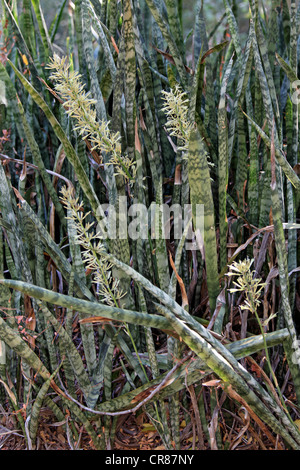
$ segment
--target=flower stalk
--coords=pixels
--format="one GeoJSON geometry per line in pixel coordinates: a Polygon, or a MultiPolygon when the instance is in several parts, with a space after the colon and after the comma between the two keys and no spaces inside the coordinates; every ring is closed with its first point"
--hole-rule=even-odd
{"type": "Polygon", "coordinates": [[[188,118],[189,107],[188,106],[189,101],[185,92],[181,90],[180,86],[176,85],[174,89],[171,88],[170,91],[162,91],[163,97],[165,104],[162,109],[165,113],[167,118],[166,127],[170,136],[177,137],[178,141],[177,150],[181,150],[183,152],[187,152],[189,144],[190,135],[193,125],[188,118]]]}
{"type": "MultiPolygon", "coordinates": [[[[119,280],[112,277],[112,270],[113,264],[111,263],[102,256],[105,249],[101,241],[101,237],[100,233],[92,233],[91,229],[93,228],[94,222],[85,223],[84,221],[90,212],[84,215],[83,208],[83,202],[79,202],[79,199],[74,197],[71,188],[67,187],[63,187],[61,191],[62,194],[61,199],[68,212],[67,219],[72,220],[75,224],[77,232],[76,242],[83,248],[82,256],[87,268],[92,271],[93,277],[93,281],[98,287],[98,295],[101,296],[101,301],[112,307],[120,308],[120,300],[126,295],[119,286],[119,280]]],[[[127,323],[124,323],[125,329],[131,341],[138,360],[148,382],[148,377],[139,355],[138,351],[129,327],[127,323]]]]}
{"type": "Polygon", "coordinates": [[[117,174],[123,176],[126,182],[131,182],[135,180],[136,170],[135,162],[126,155],[122,155],[121,138],[119,132],[114,133],[109,130],[109,122],[102,121],[98,122],[94,106],[96,102],[91,96],[91,92],[85,92],[83,84],[81,80],[81,75],[76,71],[72,70],[67,62],[67,57],[60,58],[56,53],[53,57],[47,67],[52,71],[50,78],[55,82],[55,90],[63,102],[67,113],[77,122],[75,129],[84,140],[89,139],[93,151],[109,153],[111,157],[107,165],[114,165],[117,174]]]}
{"type": "Polygon", "coordinates": [[[292,421],[287,408],[283,397],[275,374],[273,370],[269,354],[264,327],[266,327],[268,323],[276,315],[271,315],[266,321],[262,322],[258,314],[258,308],[261,302],[260,297],[262,289],[265,287],[266,283],[263,283],[260,278],[254,278],[254,272],[250,270],[253,260],[246,259],[238,262],[233,262],[230,266],[230,272],[227,273],[227,276],[238,276],[236,281],[232,281],[235,287],[228,290],[232,293],[239,292],[243,292],[245,296],[244,304],[240,306],[242,310],[248,310],[253,314],[254,314],[258,323],[263,340],[266,359],[269,369],[283,407],[291,421],[292,421]]]}

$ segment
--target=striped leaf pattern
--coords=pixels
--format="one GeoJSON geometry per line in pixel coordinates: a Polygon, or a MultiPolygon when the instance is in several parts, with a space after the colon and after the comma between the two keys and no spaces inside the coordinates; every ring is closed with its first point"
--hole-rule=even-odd
{"type": "Polygon", "coordinates": [[[142,409],[157,431],[166,450],[179,450],[185,446],[200,449],[243,448],[243,438],[232,439],[218,423],[225,398],[235,414],[240,404],[252,412],[247,430],[253,446],[300,449],[300,432],[293,422],[300,397],[300,363],[296,312],[299,299],[297,275],[299,270],[298,227],[299,192],[299,118],[298,97],[300,8],[294,0],[268,3],[249,0],[247,17],[240,2],[224,0],[220,3],[220,19],[211,23],[210,6],[200,0],[193,2],[192,23],[187,31],[185,3],[180,0],[103,0],[61,1],[52,19],[48,14],[48,4],[39,0],[3,1],[0,76],[0,299],[0,405],[15,414],[28,448],[35,449],[39,441],[39,420],[46,405],[62,423],[70,448],[81,445],[77,430],[84,427],[95,450],[114,449],[120,417],[142,409]],[[263,282],[256,308],[256,321],[251,316],[245,288],[240,294],[232,276],[236,262],[244,263],[248,257],[253,259],[253,284],[261,277],[263,282]],[[67,100],[50,74],[48,65],[64,50],[69,70],[80,74],[80,91],[67,100]],[[179,89],[184,99],[181,109],[168,114],[165,98],[179,89]],[[79,198],[77,215],[62,203],[66,185],[69,198],[79,198]],[[88,100],[90,107],[82,122],[70,112],[75,101],[83,111],[88,100]],[[139,222],[144,236],[133,238],[129,229],[139,222]],[[95,144],[93,133],[105,128],[102,145],[95,144]],[[252,420],[266,433],[263,440],[253,433],[252,420]],[[178,221],[175,206],[183,211],[187,205],[192,211],[178,221]],[[119,169],[127,169],[129,158],[134,170],[129,177],[119,169]],[[137,220],[136,204],[143,209],[143,221],[137,220]],[[118,138],[118,163],[111,141],[118,138]],[[113,212],[121,215],[114,231],[113,212]],[[289,388],[281,391],[286,385],[284,374],[290,373],[289,388]],[[184,441],[185,432],[195,432],[190,441],[184,441]],[[99,238],[99,225],[107,235],[99,238]],[[95,126],[90,133],[83,123],[95,126]],[[216,382],[205,382],[212,373],[216,382]],[[180,432],[184,418],[187,431],[180,432]],[[269,369],[279,359],[276,370],[269,369]]]}

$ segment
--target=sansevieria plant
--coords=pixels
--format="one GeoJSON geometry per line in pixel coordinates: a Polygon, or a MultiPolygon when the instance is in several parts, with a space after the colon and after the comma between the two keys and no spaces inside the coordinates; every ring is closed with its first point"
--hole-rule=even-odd
{"type": "Polygon", "coordinates": [[[24,0],[19,2],[2,0],[0,84],[0,223],[1,227],[0,280],[0,404],[5,418],[0,443],[2,449],[18,436],[27,450],[44,448],[38,433],[46,410],[63,429],[65,449],[128,449],[122,439],[123,420],[130,419],[139,437],[131,448],[144,449],[143,434],[150,422],[156,434],[148,447],[169,450],[299,449],[300,361],[297,322],[299,256],[297,240],[300,181],[298,175],[298,50],[300,7],[293,1],[217,1],[220,19],[211,18],[211,6],[202,1],[145,0],[61,1],[50,23],[42,1],[24,0]]]}

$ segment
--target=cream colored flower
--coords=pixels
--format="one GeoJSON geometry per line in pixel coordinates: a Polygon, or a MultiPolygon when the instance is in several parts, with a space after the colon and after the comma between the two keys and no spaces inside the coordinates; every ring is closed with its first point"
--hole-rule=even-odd
{"type": "Polygon", "coordinates": [[[91,96],[90,92],[85,92],[81,79],[81,75],[77,72],[71,69],[66,57],[61,58],[55,53],[47,68],[52,70],[50,77],[55,83],[55,89],[63,101],[66,111],[76,122],[75,129],[83,139],[89,139],[94,151],[109,153],[111,156],[109,164],[113,164],[116,170],[116,174],[122,175],[127,182],[135,179],[135,162],[122,154],[120,133],[112,133],[109,128],[109,122],[98,122],[94,106],[96,102],[91,96]]]}
{"type": "Polygon", "coordinates": [[[174,89],[170,89],[170,91],[162,91],[164,102],[165,100],[165,105],[162,109],[165,113],[167,117],[166,127],[169,132],[170,136],[177,137],[178,141],[177,149],[184,152],[188,150],[190,135],[193,125],[188,118],[188,113],[189,109],[188,105],[189,101],[185,93],[181,89],[179,85],[176,85],[174,89]]]}

